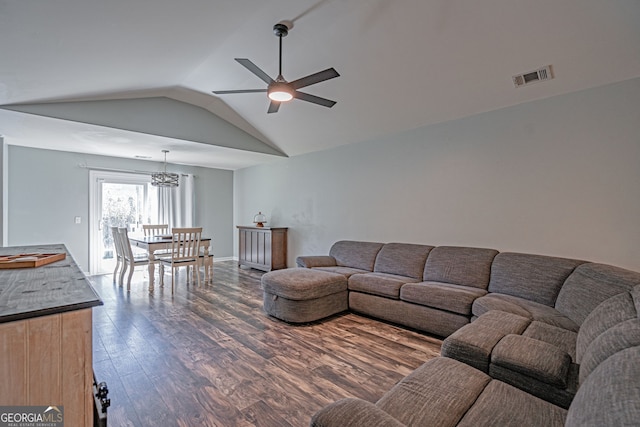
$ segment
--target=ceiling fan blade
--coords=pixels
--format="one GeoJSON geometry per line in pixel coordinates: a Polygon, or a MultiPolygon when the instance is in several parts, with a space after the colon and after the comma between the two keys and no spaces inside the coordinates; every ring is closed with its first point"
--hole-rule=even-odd
{"type": "Polygon", "coordinates": [[[211,91],[215,94],[222,95],[220,94],[225,94],[246,93],[266,93],[268,89],[247,89],[245,90],[233,90],[215,91],[211,91]]]}
{"type": "Polygon", "coordinates": [[[269,105],[269,107],[267,113],[274,113],[278,112],[281,102],[271,101],[269,105]]]}
{"type": "Polygon", "coordinates": [[[334,68],[330,68],[293,81],[289,83],[294,89],[298,89],[304,87],[321,82],[327,80],[340,76],[338,72],[334,68]]]}
{"type": "Polygon", "coordinates": [[[266,83],[269,84],[273,83],[274,80],[270,77],[256,65],[248,59],[244,58],[234,58],[238,62],[258,77],[266,83]]]}
{"type": "Polygon", "coordinates": [[[336,104],[336,101],[334,101],[324,98],[298,91],[294,91],[294,98],[295,98],[316,104],[330,108],[336,104]]]}

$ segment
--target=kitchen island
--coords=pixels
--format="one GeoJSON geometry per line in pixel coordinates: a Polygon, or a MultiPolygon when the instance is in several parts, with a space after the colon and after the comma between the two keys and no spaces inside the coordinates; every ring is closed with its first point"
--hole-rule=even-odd
{"type": "Polygon", "coordinates": [[[0,247],[0,256],[17,255],[16,263],[36,258],[40,254],[65,254],[64,258],[38,267],[14,268],[8,262],[0,264],[0,379],[0,402],[2,406],[63,406],[65,426],[89,426],[93,424],[92,308],[103,303],[63,244],[10,247],[0,247]]]}

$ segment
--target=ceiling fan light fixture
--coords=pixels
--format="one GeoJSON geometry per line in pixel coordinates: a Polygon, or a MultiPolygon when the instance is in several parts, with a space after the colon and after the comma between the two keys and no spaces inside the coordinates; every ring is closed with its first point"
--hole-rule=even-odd
{"type": "Polygon", "coordinates": [[[270,85],[267,92],[268,96],[272,101],[281,102],[285,102],[289,101],[293,99],[293,91],[287,83],[275,81],[274,83],[270,85]]]}

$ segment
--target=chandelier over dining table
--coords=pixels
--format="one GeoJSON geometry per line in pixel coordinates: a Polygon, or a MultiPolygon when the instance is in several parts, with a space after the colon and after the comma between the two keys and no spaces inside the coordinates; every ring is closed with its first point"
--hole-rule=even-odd
{"type": "Polygon", "coordinates": [[[179,184],[179,175],[175,173],[167,172],[166,169],[166,157],[169,150],[161,150],[164,154],[164,164],[163,171],[157,172],[151,174],[151,185],[158,187],[177,187],[179,184]]]}

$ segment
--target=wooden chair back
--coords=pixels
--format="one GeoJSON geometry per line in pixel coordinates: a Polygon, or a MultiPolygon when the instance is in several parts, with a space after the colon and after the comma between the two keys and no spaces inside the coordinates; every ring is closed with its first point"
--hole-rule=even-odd
{"type": "Polygon", "coordinates": [[[116,257],[121,258],[122,258],[122,250],[120,241],[119,228],[117,227],[110,227],[112,235],[113,240],[113,244],[116,257]]]}
{"type": "Polygon", "coordinates": [[[198,227],[194,228],[172,228],[172,242],[171,257],[173,263],[182,263],[190,261],[197,261],[199,258],[202,227],[198,227]]]}
{"type": "MultiPolygon", "coordinates": [[[[116,263],[113,274],[113,282],[116,283],[116,278],[119,271],[122,267],[122,272],[124,272],[124,258],[122,250],[121,243],[120,235],[118,227],[110,227],[112,235],[116,263]]],[[[123,283],[121,279],[120,284],[123,283]]]]}
{"type": "Polygon", "coordinates": [[[146,237],[150,236],[165,235],[169,234],[169,224],[144,224],[142,225],[144,236],[146,237]]]}
{"type": "Polygon", "coordinates": [[[126,227],[118,228],[121,248],[123,256],[126,261],[130,261],[134,259],[132,248],[128,236],[128,230],[126,227]]]}

